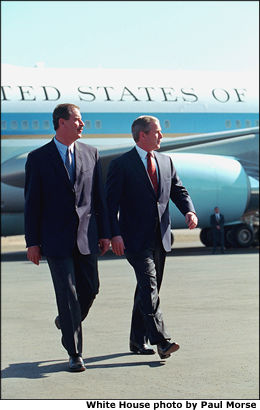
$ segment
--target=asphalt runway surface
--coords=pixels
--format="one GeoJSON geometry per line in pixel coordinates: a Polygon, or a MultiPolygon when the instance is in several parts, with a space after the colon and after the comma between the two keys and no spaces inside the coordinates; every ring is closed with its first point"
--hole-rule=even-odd
{"type": "Polygon", "coordinates": [[[84,347],[83,354],[87,369],[81,373],[68,372],[68,356],[60,342],[60,333],[53,323],[57,313],[54,292],[47,263],[44,259],[38,267],[27,261],[23,237],[2,238],[1,291],[1,367],[2,371],[1,390],[1,399],[118,399],[169,400],[236,399],[259,400],[259,269],[258,248],[228,250],[225,254],[211,255],[211,250],[204,247],[198,239],[199,229],[176,231],[174,248],[167,258],[163,282],[160,294],[162,312],[169,332],[180,345],[180,349],[168,359],[161,361],[158,355],[146,356],[136,355],[129,352],[129,332],[135,282],[134,272],[124,257],[120,258],[108,252],[103,258],[99,258],[100,291],[83,326],[84,347]]]}

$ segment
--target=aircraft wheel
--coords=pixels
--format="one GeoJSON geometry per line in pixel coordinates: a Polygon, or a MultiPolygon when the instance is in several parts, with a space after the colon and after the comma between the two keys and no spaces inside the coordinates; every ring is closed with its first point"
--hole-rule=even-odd
{"type": "Polygon", "coordinates": [[[226,226],[225,228],[224,226],[225,232],[225,247],[228,248],[236,248],[238,246],[236,241],[235,238],[234,231],[234,227],[232,226],[226,226]]]}
{"type": "Polygon", "coordinates": [[[245,224],[241,224],[234,228],[234,235],[237,243],[239,247],[245,248],[251,246],[254,240],[254,236],[253,231],[249,225],[245,224]]]}
{"type": "Polygon", "coordinates": [[[259,246],[259,225],[256,229],[255,227],[254,235],[254,239],[252,245],[252,246],[257,247],[255,246],[259,246]]]}
{"type": "Polygon", "coordinates": [[[213,242],[211,228],[203,228],[200,233],[200,239],[203,244],[207,247],[209,247],[213,245],[213,242]]]}

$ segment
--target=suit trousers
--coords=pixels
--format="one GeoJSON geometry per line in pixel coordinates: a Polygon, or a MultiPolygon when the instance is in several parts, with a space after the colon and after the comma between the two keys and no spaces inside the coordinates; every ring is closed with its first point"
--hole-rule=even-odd
{"type": "Polygon", "coordinates": [[[70,355],[77,355],[82,353],[82,326],[81,322],[85,319],[94,300],[99,290],[99,281],[97,263],[97,254],[82,255],[76,248],[71,256],[64,258],[46,257],[50,269],[54,287],[62,335],[62,343],[70,355]]]}
{"type": "Polygon", "coordinates": [[[130,337],[130,341],[141,345],[150,341],[150,344],[154,345],[166,340],[171,340],[164,324],[162,313],[160,307],[159,291],[162,283],[166,253],[163,247],[160,234],[157,230],[154,246],[139,253],[134,253],[126,252],[126,257],[128,261],[134,268],[137,282],[135,293],[132,315],[130,337]]]}
{"type": "Polygon", "coordinates": [[[222,252],[224,249],[224,228],[222,228],[218,230],[217,228],[213,227],[212,232],[213,246],[213,250],[217,250],[216,249],[219,242],[222,252]]]}

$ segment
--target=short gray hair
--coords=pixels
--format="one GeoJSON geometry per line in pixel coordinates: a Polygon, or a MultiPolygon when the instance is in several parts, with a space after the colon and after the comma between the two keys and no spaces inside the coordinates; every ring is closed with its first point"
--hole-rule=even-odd
{"type": "Polygon", "coordinates": [[[159,122],[158,118],[151,116],[144,115],[137,118],[133,123],[131,128],[132,132],[132,135],[136,143],[139,139],[139,133],[142,132],[148,133],[150,131],[151,127],[151,123],[158,122],[159,122]]]}

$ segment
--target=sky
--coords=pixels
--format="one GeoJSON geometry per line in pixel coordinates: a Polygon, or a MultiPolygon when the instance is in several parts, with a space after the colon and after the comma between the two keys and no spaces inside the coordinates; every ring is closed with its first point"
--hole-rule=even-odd
{"type": "Polygon", "coordinates": [[[259,70],[259,1],[253,1],[1,1],[1,59],[2,63],[32,67],[39,63],[46,67],[121,68],[150,69],[246,71],[259,70]]]}

